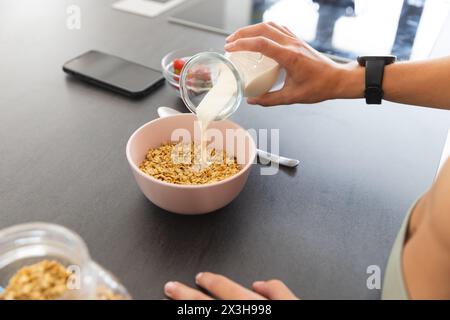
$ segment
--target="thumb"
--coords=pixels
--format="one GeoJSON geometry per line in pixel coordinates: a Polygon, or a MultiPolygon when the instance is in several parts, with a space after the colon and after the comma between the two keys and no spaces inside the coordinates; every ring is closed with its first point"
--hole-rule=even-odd
{"type": "Polygon", "coordinates": [[[256,104],[263,106],[272,106],[284,104],[287,102],[286,97],[284,90],[280,90],[276,91],[270,92],[258,97],[252,97],[247,99],[247,103],[255,105],[256,104]]]}

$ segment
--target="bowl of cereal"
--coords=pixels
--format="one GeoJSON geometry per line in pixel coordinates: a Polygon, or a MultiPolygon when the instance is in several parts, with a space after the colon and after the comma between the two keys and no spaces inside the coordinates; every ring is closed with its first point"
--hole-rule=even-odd
{"type": "Polygon", "coordinates": [[[255,161],[256,153],[256,146],[250,134],[238,125],[230,120],[216,121],[211,124],[206,131],[203,139],[196,116],[192,114],[182,114],[157,119],[143,125],[132,134],[126,146],[126,155],[134,177],[143,194],[154,204],[168,211],[181,214],[202,214],[214,211],[225,206],[235,199],[244,187],[252,165],[255,161]]]}

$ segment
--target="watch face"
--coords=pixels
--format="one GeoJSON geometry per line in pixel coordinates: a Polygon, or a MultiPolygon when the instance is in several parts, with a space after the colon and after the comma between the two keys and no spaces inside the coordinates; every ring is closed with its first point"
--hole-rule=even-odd
{"type": "Polygon", "coordinates": [[[384,60],[386,65],[390,64],[396,61],[396,56],[390,55],[387,55],[383,56],[359,56],[357,59],[358,63],[362,66],[364,66],[367,60],[368,61],[373,61],[380,60],[384,60]]]}

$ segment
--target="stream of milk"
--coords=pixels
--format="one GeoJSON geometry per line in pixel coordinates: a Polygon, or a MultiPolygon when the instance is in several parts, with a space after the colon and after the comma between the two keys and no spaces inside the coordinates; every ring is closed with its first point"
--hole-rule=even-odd
{"type": "MultiPolygon", "coordinates": [[[[201,101],[196,110],[197,117],[200,124],[201,136],[201,167],[208,166],[207,143],[207,138],[206,134],[209,124],[216,119],[229,105],[235,97],[237,93],[237,82],[233,73],[224,63],[219,68],[219,74],[214,85],[201,101]]],[[[239,71],[243,79],[244,85],[244,97],[254,97],[259,96],[269,91],[278,79],[280,67],[274,60],[259,53],[249,52],[235,52],[227,55],[239,71]]]]}

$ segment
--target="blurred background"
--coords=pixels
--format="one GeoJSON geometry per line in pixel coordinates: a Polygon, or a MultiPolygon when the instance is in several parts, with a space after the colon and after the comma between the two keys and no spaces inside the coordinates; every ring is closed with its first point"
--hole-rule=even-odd
{"type": "Polygon", "coordinates": [[[450,6],[450,1],[445,0],[292,0],[211,0],[200,2],[175,14],[170,20],[227,34],[245,25],[266,21],[273,21],[288,26],[295,34],[304,39],[317,49],[326,53],[349,59],[353,59],[359,55],[368,54],[395,54],[402,60],[426,58],[430,53],[449,12],[450,6]],[[221,6],[221,10],[216,9],[221,6]]]}

